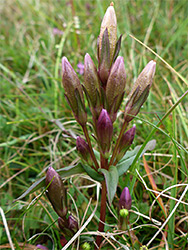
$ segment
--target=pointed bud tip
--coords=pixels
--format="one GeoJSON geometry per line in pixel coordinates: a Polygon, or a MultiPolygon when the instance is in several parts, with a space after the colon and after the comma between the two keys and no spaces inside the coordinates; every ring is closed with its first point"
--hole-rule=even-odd
{"type": "Polygon", "coordinates": [[[46,176],[46,181],[49,181],[50,182],[53,177],[58,175],[54,168],[51,166],[50,166],[47,171],[46,176]]]}
{"type": "Polygon", "coordinates": [[[99,116],[97,123],[97,135],[99,144],[103,152],[104,153],[109,151],[112,137],[113,135],[113,125],[109,115],[106,109],[102,109],[102,110],[99,116]]]}
{"type": "Polygon", "coordinates": [[[69,65],[71,66],[67,58],[64,56],[62,59],[62,71],[64,72],[66,70],[66,66],[69,65]]]}
{"type": "Polygon", "coordinates": [[[153,60],[152,60],[146,65],[145,69],[146,67],[147,72],[152,72],[152,79],[155,73],[156,67],[156,62],[153,60]]]}
{"type": "Polygon", "coordinates": [[[111,121],[110,117],[106,109],[103,108],[100,114],[98,121],[98,123],[102,122],[106,122],[111,121]]]}
{"type": "Polygon", "coordinates": [[[64,56],[63,55],[62,61],[62,65],[64,65],[64,63],[68,62],[68,59],[64,56]]]}
{"type": "Polygon", "coordinates": [[[128,187],[125,187],[122,192],[120,198],[119,203],[119,207],[120,209],[124,209],[124,208],[128,210],[130,210],[132,204],[132,200],[128,187]]]}

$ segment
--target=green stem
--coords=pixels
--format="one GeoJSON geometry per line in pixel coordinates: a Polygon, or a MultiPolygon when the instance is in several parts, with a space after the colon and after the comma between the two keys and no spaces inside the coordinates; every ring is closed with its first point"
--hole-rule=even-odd
{"type": "Polygon", "coordinates": [[[128,232],[131,243],[132,247],[132,250],[134,250],[134,246],[133,242],[130,231],[128,220],[128,218],[125,218],[126,222],[126,225],[128,232]]]}
{"type": "Polygon", "coordinates": [[[88,131],[85,124],[84,126],[83,124],[82,128],[87,142],[89,146],[90,151],[90,155],[91,155],[93,161],[96,168],[97,169],[99,169],[99,165],[94,154],[94,153],[91,143],[89,136],[88,131]]]}
{"type": "Polygon", "coordinates": [[[124,122],[119,135],[114,149],[113,152],[112,156],[110,160],[109,166],[113,165],[117,152],[121,139],[127,127],[127,123],[128,124],[125,120],[124,122]]]}

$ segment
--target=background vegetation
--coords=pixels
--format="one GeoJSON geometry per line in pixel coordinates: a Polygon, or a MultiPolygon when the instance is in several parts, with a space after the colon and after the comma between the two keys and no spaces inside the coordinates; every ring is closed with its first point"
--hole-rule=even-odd
{"type": "MultiPolygon", "coordinates": [[[[102,18],[111,1],[98,0],[94,1],[74,0],[67,1],[37,0],[3,0],[1,6],[1,29],[0,96],[0,205],[5,214],[12,239],[17,249],[33,249],[37,243],[47,243],[49,248],[54,244],[56,248],[60,250],[58,228],[54,222],[57,218],[44,194],[35,204],[30,202],[42,192],[37,192],[16,203],[12,201],[19,196],[38,178],[45,175],[46,170],[50,164],[56,169],[77,163],[79,159],[75,147],[75,138],[82,132],[75,122],[65,99],[61,85],[61,57],[66,56],[77,71],[77,63],[82,62],[87,51],[96,63],[96,44],[102,18]],[[37,238],[26,241],[33,236],[44,231],[47,233],[37,238]]],[[[132,194],[133,202],[133,208],[149,217],[149,210],[152,218],[164,223],[169,215],[167,241],[170,249],[188,249],[187,239],[188,223],[188,193],[183,193],[187,187],[188,169],[187,161],[188,135],[188,101],[187,96],[181,99],[179,105],[173,107],[181,96],[187,93],[188,85],[187,77],[188,73],[188,42],[187,38],[188,18],[188,0],[173,1],[175,0],[135,1],[114,0],[114,5],[117,15],[119,35],[123,34],[121,54],[124,58],[127,74],[126,94],[128,93],[134,81],[147,62],[153,59],[157,61],[156,75],[149,97],[138,117],[132,121],[136,124],[137,129],[133,147],[144,142],[149,134],[164,115],[168,112],[166,117],[153,135],[151,139],[156,139],[156,147],[154,151],[145,155],[145,164],[142,158],[136,166],[143,179],[137,176],[137,180],[132,194]],[[165,193],[169,197],[161,197],[164,203],[157,202],[151,207],[155,197],[152,185],[155,181],[158,191],[168,189],[165,193]],[[154,180],[149,179],[146,173],[148,164],[154,180]],[[141,41],[156,53],[157,55],[138,42],[134,37],[141,41]],[[172,198],[179,199],[183,201],[173,210],[178,201],[172,198]],[[174,188],[169,187],[180,184],[174,188]]],[[[76,205],[81,223],[83,216],[85,222],[91,213],[96,201],[96,185],[82,176],[75,176],[64,181],[73,200],[70,204],[70,210],[76,214],[76,205]]],[[[136,236],[142,244],[147,244],[160,228],[151,226],[152,222],[142,216],[137,219],[134,214],[130,219],[133,227],[137,227],[134,232],[136,236]]],[[[0,219],[0,249],[4,249],[9,246],[4,223],[0,219]]],[[[113,213],[117,215],[118,197],[127,183],[126,177],[122,176],[118,188],[117,195],[112,208],[113,213]]],[[[106,230],[116,231],[118,222],[109,211],[106,222],[114,227],[106,226],[106,230]]],[[[163,234],[159,233],[148,247],[152,249],[158,249],[163,234]]],[[[98,222],[95,216],[84,232],[96,231],[98,222]]],[[[123,235],[116,239],[123,244],[129,246],[129,237],[123,235]]],[[[119,245],[111,239],[114,246],[110,245],[105,249],[118,249],[119,245]]],[[[131,175],[135,177],[135,173],[130,169],[131,175]]],[[[123,119],[120,112],[119,123],[123,119]]],[[[114,129],[119,130],[118,123],[114,129]]],[[[124,106],[120,108],[123,113],[124,106]]],[[[165,226],[163,231],[167,230],[165,226]]]]}

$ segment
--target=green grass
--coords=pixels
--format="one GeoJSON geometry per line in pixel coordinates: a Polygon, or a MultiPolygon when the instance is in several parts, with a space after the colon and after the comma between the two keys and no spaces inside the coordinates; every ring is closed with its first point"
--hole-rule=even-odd
{"type": "MultiPolygon", "coordinates": [[[[75,146],[75,137],[82,133],[80,127],[76,124],[64,97],[64,93],[61,84],[61,57],[66,56],[76,71],[78,62],[83,62],[85,53],[89,53],[96,63],[96,49],[101,19],[111,1],[86,1],[82,0],[74,1],[61,1],[8,0],[2,1],[1,12],[1,42],[0,51],[1,55],[0,70],[0,175],[0,205],[6,217],[12,240],[17,249],[24,244],[36,245],[35,237],[28,241],[32,236],[45,231],[43,236],[38,237],[37,242],[48,242],[50,248],[53,242],[56,249],[60,249],[58,228],[56,222],[57,218],[44,194],[40,198],[34,205],[29,203],[43,191],[37,192],[21,201],[13,203],[14,199],[21,195],[39,176],[44,176],[46,168],[52,163],[55,169],[74,164],[79,161],[75,146]],[[58,28],[63,31],[63,35],[53,35],[53,28],[58,28]],[[78,18],[78,26],[75,28],[74,15],[78,18]],[[70,132],[72,136],[66,137],[70,132]]],[[[144,168],[142,159],[134,163],[129,175],[133,182],[127,182],[126,176],[121,177],[116,196],[111,210],[118,217],[118,198],[126,183],[132,187],[133,204],[139,212],[148,216],[150,208],[152,218],[164,223],[169,215],[167,241],[170,249],[177,249],[186,250],[188,246],[187,239],[188,224],[186,218],[187,214],[188,192],[182,197],[188,178],[188,99],[187,95],[188,83],[187,37],[188,17],[188,4],[186,0],[176,1],[150,1],[138,0],[133,1],[115,0],[114,4],[118,22],[118,33],[123,35],[120,54],[124,57],[127,75],[126,93],[128,94],[135,79],[149,60],[154,59],[157,63],[156,74],[149,98],[136,119],[133,120],[137,127],[134,146],[145,143],[151,139],[156,139],[157,143],[154,151],[145,155],[148,164],[150,168],[159,191],[169,188],[165,193],[168,197],[162,197],[167,213],[166,219],[160,206],[157,202],[151,207],[155,195],[151,192],[152,188],[144,168]],[[144,186],[143,182],[136,174],[136,168],[147,184],[148,190],[144,186]],[[183,200],[173,212],[177,202],[170,197],[183,200]],[[182,185],[174,188],[169,187],[178,184],[182,185]]],[[[65,184],[75,203],[70,200],[70,210],[82,219],[86,208],[88,209],[83,222],[87,221],[95,206],[97,191],[96,186],[88,187],[92,182],[82,177],[75,177],[66,180],[65,184]]],[[[136,222],[136,217],[133,213],[130,219],[134,232],[140,242],[144,245],[151,241],[149,248],[158,249],[163,234],[157,232],[160,226],[155,226],[151,221],[141,216],[136,222]]],[[[106,226],[106,230],[114,233],[117,228],[118,222],[108,210],[106,222],[114,227],[106,226]]],[[[94,217],[84,230],[86,236],[92,239],[90,232],[96,232],[98,220],[94,217]]],[[[3,220],[0,220],[0,245],[5,247],[8,241],[3,220]]],[[[129,236],[125,235],[113,236],[118,241],[130,248],[129,236]]],[[[111,243],[118,248],[118,244],[114,239],[110,238],[111,243]]],[[[106,249],[116,249],[109,243],[106,249]]],[[[119,124],[114,128],[119,131],[119,124]]],[[[99,216],[98,209],[95,214],[99,216]]],[[[125,108],[122,104],[121,111],[125,108]]]]}

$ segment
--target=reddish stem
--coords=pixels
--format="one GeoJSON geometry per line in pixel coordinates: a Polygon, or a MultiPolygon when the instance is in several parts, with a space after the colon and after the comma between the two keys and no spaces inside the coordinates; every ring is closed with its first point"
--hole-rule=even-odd
{"type": "MultiPolygon", "coordinates": [[[[98,230],[100,232],[104,232],[104,226],[106,214],[106,207],[107,195],[107,191],[105,179],[102,183],[101,199],[100,216],[100,220],[98,230]]],[[[105,159],[101,154],[100,159],[101,157],[101,168],[107,169],[108,167],[108,159],[105,159]]],[[[102,240],[102,236],[98,235],[96,239],[96,242],[97,246],[99,247],[102,240]]],[[[97,247],[95,248],[96,250],[97,248],[97,247]]]]}
{"type": "Polygon", "coordinates": [[[116,142],[116,144],[113,151],[112,156],[110,160],[109,166],[113,165],[114,163],[114,162],[118,149],[121,139],[127,127],[128,124],[125,120],[121,129],[120,133],[116,142]]]}
{"type": "MultiPolygon", "coordinates": [[[[106,195],[107,193],[105,179],[102,183],[102,189],[101,200],[100,215],[100,220],[98,230],[100,232],[104,232],[104,226],[106,214],[106,203],[107,195],[106,195]]],[[[99,247],[102,240],[102,236],[98,235],[96,239],[96,243],[98,247],[99,247]]],[[[99,248],[94,248],[97,249],[99,248]]]]}

